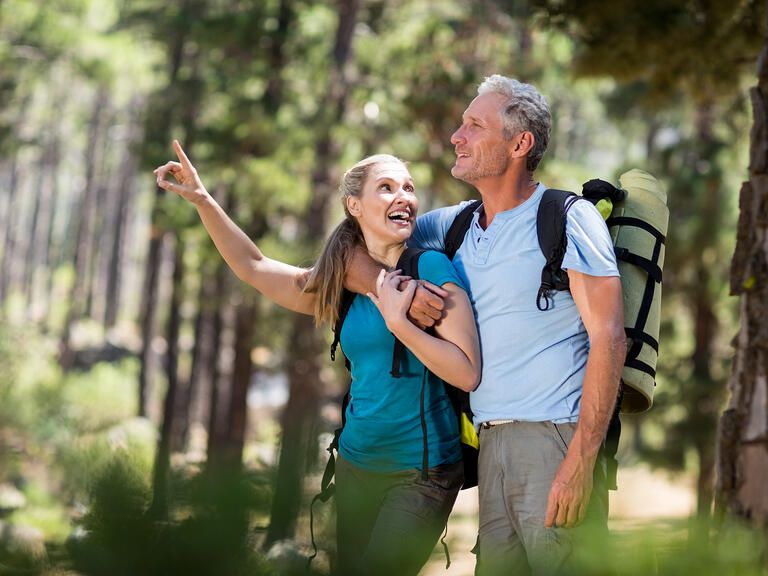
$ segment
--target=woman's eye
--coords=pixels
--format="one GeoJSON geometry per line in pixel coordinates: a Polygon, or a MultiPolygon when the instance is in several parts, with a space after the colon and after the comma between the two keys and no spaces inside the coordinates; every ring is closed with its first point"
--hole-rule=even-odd
{"type": "Polygon", "coordinates": [[[391,190],[390,185],[385,183],[386,184],[382,184],[380,188],[382,190],[389,191],[391,190]]]}
{"type": "Polygon", "coordinates": [[[410,185],[406,185],[405,187],[404,185],[404,190],[409,193],[413,193],[414,191],[414,187],[410,185]]]}

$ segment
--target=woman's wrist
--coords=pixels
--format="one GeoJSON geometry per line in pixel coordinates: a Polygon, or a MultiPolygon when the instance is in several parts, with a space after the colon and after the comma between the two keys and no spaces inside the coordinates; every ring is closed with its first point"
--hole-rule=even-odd
{"type": "Polygon", "coordinates": [[[405,314],[392,319],[392,320],[386,322],[388,330],[398,337],[407,329],[410,322],[405,314]]]}
{"type": "Polygon", "coordinates": [[[205,189],[199,197],[192,201],[196,208],[200,209],[201,208],[208,205],[213,204],[213,199],[211,195],[205,189]]]}

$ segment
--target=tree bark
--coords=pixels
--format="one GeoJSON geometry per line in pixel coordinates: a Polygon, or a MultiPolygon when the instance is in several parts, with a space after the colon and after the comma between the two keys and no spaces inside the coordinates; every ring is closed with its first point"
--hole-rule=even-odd
{"type": "MultiPolygon", "coordinates": [[[[317,440],[314,434],[319,400],[319,358],[322,348],[321,341],[310,316],[297,316],[292,328],[289,344],[289,398],[283,414],[281,446],[270,524],[264,544],[265,548],[279,540],[293,537],[302,500],[302,489],[308,451],[317,440]]],[[[320,132],[316,146],[315,165],[312,176],[313,197],[304,219],[305,241],[307,246],[315,246],[323,239],[326,228],[329,204],[335,189],[332,183],[334,177],[333,168],[339,156],[338,144],[331,136],[332,128],[342,121],[345,113],[349,83],[346,68],[351,55],[353,34],[359,7],[359,0],[342,0],[340,4],[338,26],[332,56],[332,66],[324,100],[320,107],[320,132]]]]}
{"type": "Polygon", "coordinates": [[[751,134],[750,163],[750,179],[742,185],[737,240],[731,271],[731,293],[740,296],[740,329],[735,341],[736,347],[732,373],[729,384],[730,402],[721,419],[719,433],[717,502],[719,510],[745,519],[763,530],[768,530],[768,491],[765,483],[768,476],[768,322],[768,158],[768,38],[757,61],[758,85],[751,90],[754,122],[751,134]]]}
{"type": "MultiPolygon", "coordinates": [[[[44,286],[41,316],[44,320],[42,327],[44,331],[48,331],[49,313],[53,296],[53,282],[56,258],[60,251],[61,240],[55,241],[56,216],[60,208],[61,196],[58,176],[61,162],[63,122],[60,118],[54,125],[51,136],[49,163],[46,168],[51,193],[50,202],[51,209],[46,222],[46,233],[44,243],[44,252],[42,261],[44,273],[44,286]]],[[[61,93],[58,102],[59,110],[65,109],[68,97],[61,93]]]]}
{"type": "MultiPolygon", "coordinates": [[[[140,417],[146,417],[148,410],[147,404],[153,366],[152,342],[155,332],[155,328],[160,260],[165,233],[160,224],[160,204],[166,190],[156,186],[147,260],[145,266],[144,287],[140,312],[140,321],[142,333],[142,347],[140,355],[140,366],[138,388],[138,412],[140,417]]],[[[184,46],[186,42],[186,27],[176,29],[176,34],[171,37],[168,48],[169,54],[169,78],[166,94],[176,94],[179,71],[183,62],[184,46]]],[[[160,132],[162,138],[168,140],[172,124],[172,112],[173,102],[168,102],[165,113],[160,116],[165,123],[160,132]]],[[[185,5],[181,10],[187,10],[185,5]]]]}
{"type": "Polygon", "coordinates": [[[105,87],[100,87],[95,98],[94,107],[89,128],[86,156],[86,178],[82,201],[80,205],[73,265],[75,276],[68,300],[68,310],[62,333],[59,362],[65,370],[71,367],[73,352],[71,343],[72,329],[75,322],[81,317],[88,284],[88,275],[89,263],[92,257],[92,229],[95,216],[94,212],[95,198],[97,190],[96,172],[98,161],[99,140],[101,133],[103,113],[108,101],[108,93],[105,87]]]}
{"type": "Polygon", "coordinates": [[[160,520],[166,520],[168,513],[168,476],[170,465],[171,437],[174,424],[174,410],[178,388],[178,344],[181,321],[180,311],[183,297],[184,264],[183,259],[184,245],[181,239],[177,235],[174,249],[174,262],[171,298],[167,329],[167,335],[168,343],[166,357],[167,388],[164,402],[161,432],[156,453],[153,478],[153,499],[150,510],[151,517],[160,520]]]}
{"type": "Polygon", "coordinates": [[[699,105],[697,112],[697,163],[705,163],[712,167],[703,179],[702,202],[695,243],[695,282],[691,289],[690,299],[694,328],[694,349],[692,355],[692,378],[695,383],[692,401],[695,408],[691,417],[695,425],[693,433],[696,437],[694,442],[699,462],[699,470],[697,484],[697,514],[700,527],[707,527],[710,518],[714,488],[714,458],[715,430],[720,409],[724,383],[716,378],[712,370],[712,360],[715,340],[719,330],[717,318],[714,312],[714,298],[711,292],[712,256],[717,250],[717,235],[711,232],[719,228],[722,209],[722,177],[717,165],[718,144],[713,133],[714,109],[710,102],[705,102],[699,105]]]}
{"type": "MultiPolygon", "coordinates": [[[[10,167],[7,208],[5,216],[5,228],[3,238],[0,267],[0,317],[3,313],[5,300],[11,288],[15,256],[16,239],[15,234],[17,229],[19,209],[20,208],[17,198],[20,172],[19,165],[21,153],[19,147],[13,156],[10,167]]],[[[20,103],[17,122],[15,124],[15,133],[20,134],[24,126],[29,105],[31,101],[31,95],[27,95],[20,103]]]]}
{"type": "Polygon", "coordinates": [[[139,122],[139,115],[142,104],[138,98],[131,102],[127,116],[128,131],[124,144],[122,158],[118,172],[117,202],[111,225],[113,231],[107,273],[104,325],[107,330],[116,325],[120,304],[120,296],[125,238],[125,234],[128,222],[129,209],[134,191],[138,166],[138,160],[134,147],[140,141],[141,133],[139,122]]]}
{"type": "Polygon", "coordinates": [[[201,275],[194,329],[195,338],[193,347],[189,383],[184,397],[180,399],[180,409],[189,415],[186,424],[179,428],[178,444],[186,450],[189,446],[191,429],[193,425],[203,422],[204,416],[210,409],[211,388],[215,369],[216,351],[216,339],[214,335],[215,318],[218,307],[216,285],[216,274],[207,275],[204,269],[201,275]],[[204,409],[203,404],[208,408],[204,409]]]}

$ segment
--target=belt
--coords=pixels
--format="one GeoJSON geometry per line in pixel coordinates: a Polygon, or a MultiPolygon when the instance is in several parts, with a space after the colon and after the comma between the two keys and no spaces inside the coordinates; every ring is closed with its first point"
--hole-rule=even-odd
{"type": "Polygon", "coordinates": [[[493,420],[484,422],[480,424],[480,429],[489,429],[495,426],[511,423],[517,422],[517,420],[511,419],[504,419],[502,420],[493,420]]]}

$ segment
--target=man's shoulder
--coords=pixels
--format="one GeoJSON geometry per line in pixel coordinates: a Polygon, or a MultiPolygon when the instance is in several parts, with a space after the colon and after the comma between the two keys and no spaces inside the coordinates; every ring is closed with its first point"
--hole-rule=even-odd
{"type": "Polygon", "coordinates": [[[430,211],[418,217],[415,229],[410,242],[413,246],[438,250],[443,250],[445,236],[456,217],[462,209],[470,201],[465,201],[458,204],[439,208],[430,211]]]}

